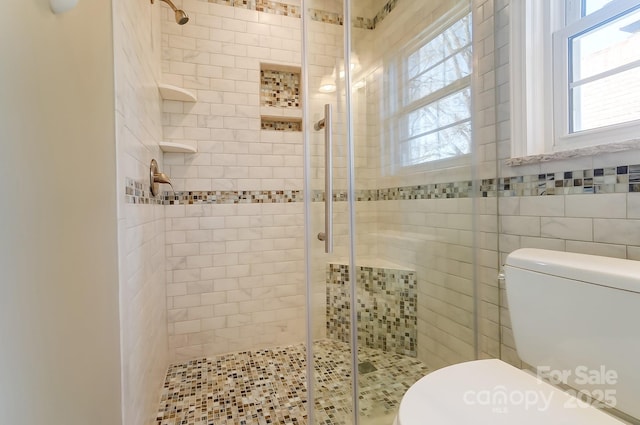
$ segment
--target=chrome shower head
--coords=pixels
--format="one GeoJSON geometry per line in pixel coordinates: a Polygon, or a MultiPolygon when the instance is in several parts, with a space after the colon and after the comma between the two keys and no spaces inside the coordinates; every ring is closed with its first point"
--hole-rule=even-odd
{"type": "MultiPolygon", "coordinates": [[[[176,23],[180,25],[182,25],[186,24],[189,20],[189,18],[187,14],[184,10],[179,9],[175,6],[171,0],[160,0],[168,4],[170,8],[174,11],[176,23]]],[[[153,4],[155,0],[151,0],[152,5],[153,4]]]]}
{"type": "Polygon", "coordinates": [[[175,10],[175,18],[176,22],[180,25],[182,25],[186,24],[189,20],[189,18],[185,11],[183,10],[177,9],[179,10],[175,10]]]}

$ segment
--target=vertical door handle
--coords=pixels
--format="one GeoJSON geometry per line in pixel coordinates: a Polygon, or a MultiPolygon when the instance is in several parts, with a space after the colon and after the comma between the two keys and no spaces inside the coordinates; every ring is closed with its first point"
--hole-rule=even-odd
{"type": "Polygon", "coordinates": [[[315,124],[314,129],[317,131],[324,129],[325,135],[325,232],[318,234],[318,239],[325,241],[325,253],[333,253],[333,171],[332,148],[332,104],[325,104],[325,117],[315,124]]]}

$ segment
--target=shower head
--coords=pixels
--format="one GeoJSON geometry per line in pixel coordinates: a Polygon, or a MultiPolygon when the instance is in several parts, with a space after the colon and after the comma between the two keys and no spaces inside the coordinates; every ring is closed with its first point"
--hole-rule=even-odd
{"type": "Polygon", "coordinates": [[[189,17],[188,16],[184,10],[175,10],[175,18],[176,22],[180,25],[184,25],[185,24],[189,21],[189,17]]]}
{"type": "MultiPolygon", "coordinates": [[[[184,10],[179,9],[175,6],[171,0],[160,0],[168,4],[170,8],[174,11],[176,23],[180,25],[182,25],[186,24],[189,20],[189,18],[187,14],[184,10]]],[[[155,0],[151,0],[152,5],[153,4],[155,0]]]]}

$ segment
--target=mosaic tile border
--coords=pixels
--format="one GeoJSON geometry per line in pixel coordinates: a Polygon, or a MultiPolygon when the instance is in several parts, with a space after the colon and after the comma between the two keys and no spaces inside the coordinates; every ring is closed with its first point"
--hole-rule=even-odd
{"type": "Polygon", "coordinates": [[[154,197],[151,195],[149,185],[144,183],[139,182],[129,178],[125,178],[125,199],[126,203],[131,204],[160,205],[163,203],[161,197],[154,197]]]}
{"type": "Polygon", "coordinates": [[[170,192],[164,192],[162,196],[164,205],[221,204],[245,204],[268,203],[285,203],[304,202],[302,191],[290,190],[279,190],[277,191],[208,191],[170,192]]]}
{"type": "Polygon", "coordinates": [[[483,180],[480,189],[482,196],[490,196],[497,192],[501,196],[539,196],[585,194],[620,193],[633,193],[640,192],[640,164],[617,166],[539,174],[483,180]]]}
{"type": "MultiPolygon", "coordinates": [[[[475,186],[473,181],[468,180],[456,182],[364,190],[357,190],[355,195],[358,202],[393,200],[411,200],[468,198],[474,196],[485,197],[542,196],[615,193],[640,193],[640,164],[527,175],[480,180],[475,186]]],[[[237,204],[260,203],[288,203],[305,201],[302,190],[245,191],[199,191],[165,192],[160,196],[152,197],[146,184],[127,178],[125,192],[126,203],[135,204],[181,205],[186,204],[237,204]]],[[[334,191],[333,198],[336,203],[348,200],[348,191],[334,191]]],[[[314,190],[311,198],[313,202],[324,202],[324,190],[314,190]]]]}
{"type": "MultiPolygon", "coordinates": [[[[352,24],[354,28],[373,30],[397,7],[398,0],[389,0],[373,18],[358,17],[354,17],[352,24]]],[[[311,20],[326,23],[337,25],[344,25],[344,14],[331,12],[319,9],[309,8],[308,11],[311,20]]]]}
{"type": "MultiPolygon", "coordinates": [[[[462,182],[444,183],[399,187],[376,189],[356,190],[355,196],[357,201],[406,200],[433,199],[460,198],[467,198],[473,195],[473,181],[460,181],[462,182]]],[[[333,198],[335,202],[346,201],[348,198],[348,191],[334,191],[333,198]]],[[[324,191],[320,190],[313,190],[312,202],[324,202],[324,191]]]]}
{"type": "Polygon", "coordinates": [[[206,2],[224,5],[273,14],[298,18],[301,18],[301,10],[299,6],[281,2],[266,0],[201,0],[206,2]]]}
{"type": "MultiPolygon", "coordinates": [[[[290,4],[282,2],[267,0],[201,0],[201,1],[262,12],[267,13],[297,18],[301,18],[301,11],[300,6],[290,4]]],[[[356,17],[353,20],[353,27],[358,28],[372,30],[381,22],[385,19],[392,10],[396,7],[398,0],[391,0],[381,8],[374,18],[356,17]]],[[[308,8],[310,20],[344,26],[344,16],[340,13],[329,12],[320,9],[308,8]]]]}

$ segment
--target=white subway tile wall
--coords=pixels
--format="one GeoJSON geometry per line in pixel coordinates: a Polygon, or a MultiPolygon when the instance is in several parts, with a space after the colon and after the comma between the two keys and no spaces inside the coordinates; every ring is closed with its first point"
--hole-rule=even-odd
{"type": "Polygon", "coordinates": [[[273,191],[285,191],[289,200],[303,188],[303,148],[301,131],[274,131],[287,116],[301,117],[299,105],[292,108],[270,107],[265,115],[279,117],[271,127],[262,125],[261,64],[301,67],[301,18],[289,16],[194,0],[184,0],[181,5],[192,17],[187,26],[176,26],[170,13],[165,13],[162,30],[162,80],[196,91],[198,100],[195,104],[165,101],[163,113],[164,140],[197,145],[196,154],[165,154],[165,172],[171,176],[175,192],[203,191],[211,193],[182,198],[189,205],[166,205],[167,306],[170,358],[175,361],[210,355],[303,342],[305,337],[304,247],[303,206],[301,202],[267,203],[243,203],[237,191],[249,191],[262,202],[270,202],[273,191]],[[204,197],[208,203],[197,204],[204,197]]]}
{"type": "Polygon", "coordinates": [[[119,265],[123,406],[123,424],[148,424],[154,417],[168,362],[166,320],[166,278],[164,250],[165,240],[164,207],[156,203],[136,204],[129,202],[132,196],[147,200],[149,164],[152,158],[156,158],[162,168],[162,156],[158,144],[162,137],[161,102],[157,87],[160,76],[160,31],[161,9],[146,2],[133,2],[125,0],[115,0],[113,4],[114,52],[116,93],[116,138],[117,160],[119,265]],[[134,182],[145,182],[144,186],[135,187],[134,182]]]}

